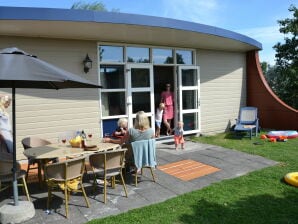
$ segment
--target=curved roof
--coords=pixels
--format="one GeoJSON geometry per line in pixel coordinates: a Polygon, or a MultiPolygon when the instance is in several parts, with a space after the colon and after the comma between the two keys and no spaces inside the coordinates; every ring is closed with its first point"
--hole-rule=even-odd
{"type": "Polygon", "coordinates": [[[39,8],[9,7],[0,7],[0,35],[55,38],[89,40],[138,44],[142,44],[179,47],[225,50],[230,51],[242,51],[258,50],[262,49],[261,43],[247,36],[234,32],[216,27],[190,22],[166,18],[113,12],[102,12],[81,10],[61,9],[39,8]]]}

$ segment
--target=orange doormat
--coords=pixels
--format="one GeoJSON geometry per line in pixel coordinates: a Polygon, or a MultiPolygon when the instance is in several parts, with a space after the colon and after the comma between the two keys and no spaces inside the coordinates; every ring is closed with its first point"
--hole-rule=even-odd
{"type": "Polygon", "coordinates": [[[176,177],[182,180],[187,181],[212,173],[219,171],[221,169],[219,169],[215,167],[191,160],[184,160],[176,162],[160,166],[158,166],[158,169],[168,174],[176,177]]]}

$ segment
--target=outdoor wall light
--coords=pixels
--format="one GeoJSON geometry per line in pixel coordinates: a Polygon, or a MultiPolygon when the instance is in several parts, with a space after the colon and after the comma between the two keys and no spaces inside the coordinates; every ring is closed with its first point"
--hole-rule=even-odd
{"type": "Polygon", "coordinates": [[[84,72],[86,73],[90,72],[89,71],[92,67],[92,60],[89,58],[88,53],[83,61],[84,67],[84,72]]]}

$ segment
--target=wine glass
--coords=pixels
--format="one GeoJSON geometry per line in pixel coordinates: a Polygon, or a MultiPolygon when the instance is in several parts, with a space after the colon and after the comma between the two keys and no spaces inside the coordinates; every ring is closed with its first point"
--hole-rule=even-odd
{"type": "Polygon", "coordinates": [[[58,142],[63,144],[64,145],[65,144],[67,140],[66,135],[62,134],[60,134],[58,138],[58,142]]]}

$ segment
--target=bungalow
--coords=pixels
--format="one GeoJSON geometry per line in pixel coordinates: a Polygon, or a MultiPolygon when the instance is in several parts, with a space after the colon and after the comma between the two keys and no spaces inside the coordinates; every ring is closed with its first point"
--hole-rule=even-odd
{"type": "MultiPolygon", "coordinates": [[[[248,55],[254,55],[263,48],[260,43],[246,36],[220,28],[189,22],[165,18],[121,13],[60,9],[8,7],[0,7],[0,48],[17,47],[39,58],[103,86],[101,90],[87,89],[54,90],[16,89],[16,112],[18,156],[22,158],[21,139],[27,136],[38,136],[57,142],[60,135],[71,130],[85,130],[99,136],[110,133],[115,129],[117,120],[122,117],[128,118],[129,126],[132,126],[136,111],[143,110],[148,114],[153,128],[155,110],[160,102],[160,95],[167,83],[171,83],[174,94],[175,117],[172,126],[179,120],[184,120],[186,134],[211,134],[226,131],[235,121],[240,107],[247,105],[247,87],[248,55]],[[92,61],[92,68],[88,71],[82,66],[87,54],[92,61]]],[[[0,89],[0,93],[10,93],[11,89],[0,89]]]]}

